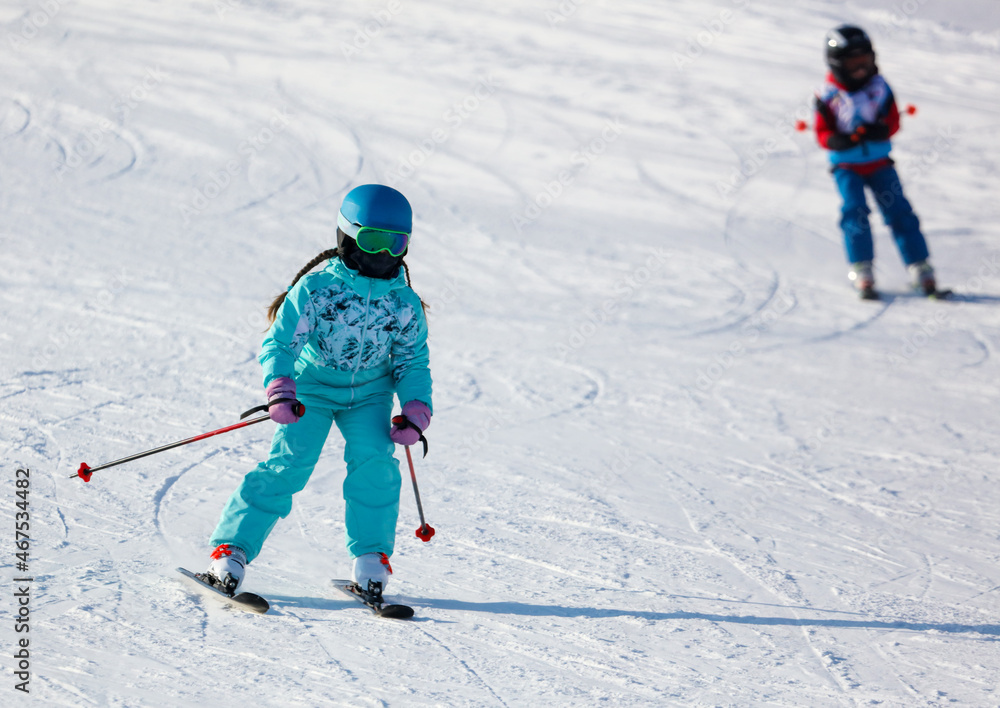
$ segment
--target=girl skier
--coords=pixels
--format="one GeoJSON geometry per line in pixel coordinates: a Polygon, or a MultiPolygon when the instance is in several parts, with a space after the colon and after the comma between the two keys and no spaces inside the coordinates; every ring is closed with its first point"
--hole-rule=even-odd
{"type": "Polygon", "coordinates": [[[937,293],[934,272],[928,261],[928,249],[912,207],[904,196],[898,175],[889,156],[891,145],[889,138],[899,130],[899,114],[891,89],[878,72],[873,47],[868,35],[859,27],[844,24],[826,35],[826,59],[830,72],[822,92],[817,95],[815,123],[817,138],[821,146],[829,150],[833,175],[843,200],[841,226],[848,259],[851,265],[849,276],[863,298],[877,298],[872,267],[874,255],[865,186],[871,189],[911,276],[913,286],[929,296],[937,293]]]}
{"type": "Polygon", "coordinates": [[[287,292],[276,297],[268,312],[271,323],[259,357],[271,418],[278,424],[268,459],[247,474],[226,504],[210,541],[214,549],[208,573],[219,587],[232,595],[243,581],[246,564],[253,561],[277,521],[290,513],[293,495],[307,484],[333,422],[344,436],[347,472],[344,484],[347,550],[354,559],[353,576],[359,586],[380,601],[391,571],[389,558],[393,552],[401,481],[393,444],[414,445],[430,423],[432,408],[426,321],[421,300],[409,285],[409,273],[403,260],[408,248],[412,224],[411,206],[401,193],[384,185],[359,185],[345,196],[338,216],[337,247],[319,254],[297,274],[287,292]],[[404,418],[390,424],[394,393],[399,397],[404,418]],[[297,399],[306,407],[301,419],[295,414],[297,399]],[[326,261],[323,271],[307,274],[317,265],[326,261]]]}

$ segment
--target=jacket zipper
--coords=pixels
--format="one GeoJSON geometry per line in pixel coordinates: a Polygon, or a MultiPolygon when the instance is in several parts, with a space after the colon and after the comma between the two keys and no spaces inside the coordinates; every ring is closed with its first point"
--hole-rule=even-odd
{"type": "Polygon", "coordinates": [[[370,281],[365,303],[365,318],[359,343],[359,351],[357,357],[357,362],[352,373],[351,386],[351,404],[353,403],[355,391],[354,385],[356,376],[361,366],[364,349],[366,335],[370,320],[370,305],[372,290],[372,285],[370,281]]]}

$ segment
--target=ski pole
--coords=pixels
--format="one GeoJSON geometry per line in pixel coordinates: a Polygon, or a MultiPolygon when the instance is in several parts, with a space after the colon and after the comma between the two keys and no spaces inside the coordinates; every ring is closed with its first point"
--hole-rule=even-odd
{"type": "MultiPolygon", "coordinates": [[[[136,454],[94,467],[90,467],[87,463],[83,462],[75,475],[71,476],[70,480],[78,477],[89,483],[93,472],[105,469],[195,442],[220,434],[228,432],[262,422],[270,418],[269,413],[261,416],[236,424],[205,433],[153,449],[136,454]]],[[[293,410],[300,418],[305,412],[305,406],[296,400],[293,410]]],[[[268,406],[264,405],[248,410],[241,415],[241,420],[250,414],[263,410],[267,410],[268,406]]],[[[288,402],[288,399],[279,399],[271,402],[271,405],[281,402],[288,402]]]]}
{"type": "Polygon", "coordinates": [[[412,458],[409,446],[405,446],[406,455],[409,467],[413,489],[415,495],[416,503],[421,523],[421,527],[416,530],[415,535],[424,542],[428,542],[435,534],[435,529],[426,523],[420,497],[412,458]]]}
{"type": "MultiPolygon", "coordinates": [[[[808,122],[800,119],[795,121],[794,126],[797,131],[804,132],[810,127],[808,122]]],[[[903,110],[907,115],[914,116],[917,112],[917,107],[913,104],[907,104],[903,110]]]]}

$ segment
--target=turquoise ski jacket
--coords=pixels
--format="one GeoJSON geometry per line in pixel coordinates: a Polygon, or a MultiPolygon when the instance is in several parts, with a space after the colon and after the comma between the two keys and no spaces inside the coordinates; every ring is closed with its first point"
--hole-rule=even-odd
{"type": "Polygon", "coordinates": [[[309,401],[332,408],[348,408],[377,394],[395,391],[401,404],[416,399],[432,408],[427,323],[418,295],[407,285],[402,269],[393,279],[375,279],[362,276],[335,257],[330,259],[323,270],[304,276],[289,291],[263,343],[259,359],[263,369],[263,381],[265,388],[275,378],[285,376],[295,379],[297,396],[308,406],[309,401]]]}

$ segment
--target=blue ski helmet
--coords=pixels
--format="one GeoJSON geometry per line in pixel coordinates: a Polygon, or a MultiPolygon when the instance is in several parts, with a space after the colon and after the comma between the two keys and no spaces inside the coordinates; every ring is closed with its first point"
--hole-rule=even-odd
{"type": "Polygon", "coordinates": [[[340,214],[350,223],[368,227],[408,233],[412,232],[412,210],[408,201],[399,191],[387,186],[375,184],[367,184],[355,188],[346,195],[340,209],[340,214]]]}

